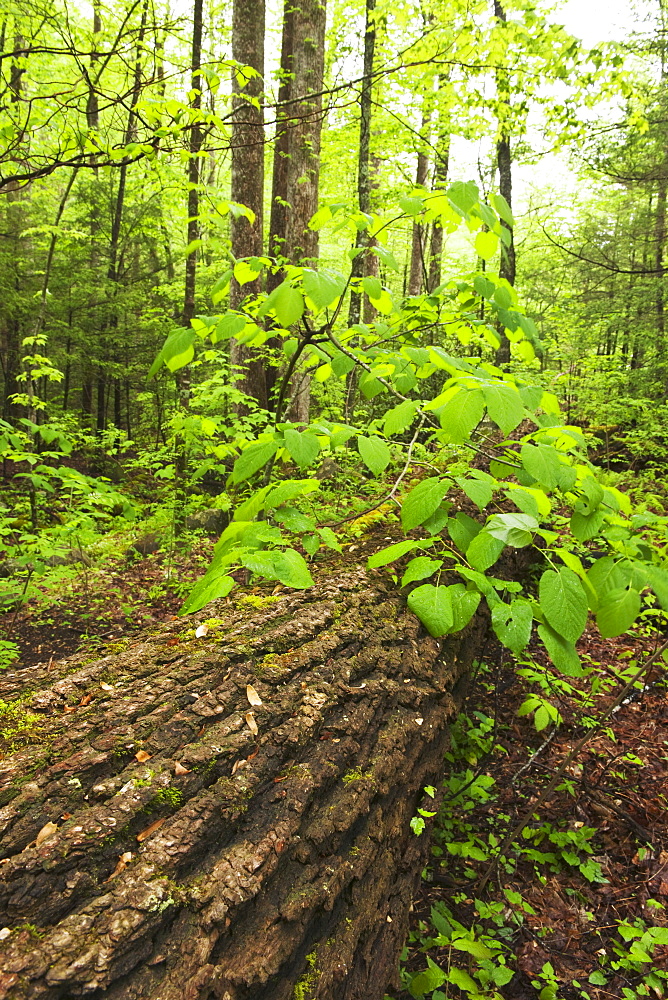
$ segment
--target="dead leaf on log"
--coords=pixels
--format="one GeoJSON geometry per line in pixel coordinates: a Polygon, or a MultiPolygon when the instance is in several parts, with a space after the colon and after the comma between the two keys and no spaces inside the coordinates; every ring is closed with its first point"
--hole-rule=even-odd
{"type": "Polygon", "coordinates": [[[79,707],[84,707],[91,702],[93,697],[92,692],[83,697],[79,703],[79,707]]]}
{"type": "Polygon", "coordinates": [[[132,858],[132,852],[126,852],[119,856],[120,857],[117,864],[113,872],[105,882],[106,883],[110,882],[122,872],[132,858]]]}
{"type": "Polygon", "coordinates": [[[138,762],[142,763],[148,761],[152,756],[143,750],[140,750],[134,755],[138,762]]]}
{"type": "Polygon", "coordinates": [[[189,769],[185,767],[179,762],[177,761],[174,768],[174,775],[182,775],[186,774],[191,773],[189,769]]]}
{"type": "Polygon", "coordinates": [[[202,624],[195,630],[195,638],[201,638],[207,635],[209,630],[207,624],[202,624]]]}
{"type": "Polygon", "coordinates": [[[254,687],[249,683],[246,688],[247,697],[249,702],[251,706],[258,707],[262,706],[262,701],[258,693],[254,687]]]}
{"type": "Polygon", "coordinates": [[[164,824],[166,817],[162,817],[151,824],[136,836],[137,841],[141,843],[160,827],[164,824]]]}
{"type": "Polygon", "coordinates": [[[246,722],[250,730],[254,735],[258,735],[258,727],[254,717],[254,712],[247,712],[244,716],[246,722]]]}
{"type": "Polygon", "coordinates": [[[106,692],[110,692],[114,690],[113,686],[105,682],[101,682],[100,685],[101,689],[106,692]]]}
{"type": "Polygon", "coordinates": [[[231,773],[233,777],[236,772],[247,764],[247,759],[242,759],[236,761],[233,766],[231,773]]]}
{"type": "Polygon", "coordinates": [[[5,928],[0,929],[0,941],[4,940],[8,937],[9,937],[11,933],[11,929],[7,927],[3,927],[5,928]]]}
{"type": "Polygon", "coordinates": [[[40,847],[42,843],[43,843],[54,835],[58,829],[57,825],[49,821],[41,829],[37,835],[36,842],[35,840],[36,847],[40,847]]]}

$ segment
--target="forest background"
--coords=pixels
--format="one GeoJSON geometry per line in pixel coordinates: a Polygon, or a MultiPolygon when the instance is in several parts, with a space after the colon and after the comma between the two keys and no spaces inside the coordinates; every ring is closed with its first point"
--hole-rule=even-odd
{"type": "MultiPolygon", "coordinates": [[[[0,306],[2,505],[4,664],[37,662],[97,637],[102,645],[134,628],[258,584],[307,589],[314,570],[363,546],[371,568],[401,573],[409,605],[434,637],[463,629],[484,597],[497,638],[529,674],[524,711],[539,733],[564,721],[557,701],[592,671],[579,645],[591,611],[602,638],[658,636],[668,601],[663,473],[668,437],[665,273],[668,179],[665,130],[666,12],[663,1],[640,4],[628,38],[586,47],[561,25],[558,9],[525,0],[439,4],[290,2],[268,17],[258,0],[175,8],[148,1],[108,4],[8,3],[2,10],[0,306]],[[548,569],[519,583],[489,575],[504,550],[542,550],[548,569]],[[550,680],[535,673],[543,655],[550,680]]],[[[501,951],[447,918],[438,933],[478,961],[475,981],[440,969],[405,979],[415,997],[449,983],[470,995],[506,985],[501,951]]],[[[665,974],[626,952],[617,964],[660,995],[665,974]]],[[[658,923],[632,925],[649,958],[665,944],[658,923]]],[[[537,975],[541,998],[557,995],[548,961],[537,975]]],[[[623,688],[637,682],[627,668],[614,675],[623,688]]]]}

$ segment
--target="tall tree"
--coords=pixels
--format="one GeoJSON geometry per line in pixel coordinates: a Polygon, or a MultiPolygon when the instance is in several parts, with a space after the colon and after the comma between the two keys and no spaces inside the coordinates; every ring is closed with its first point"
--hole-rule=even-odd
{"type": "MultiPolygon", "coordinates": [[[[496,156],[500,193],[505,199],[510,209],[512,209],[512,164],[511,141],[509,124],[510,112],[510,87],[507,71],[501,67],[496,74],[498,113],[496,148],[496,156]]],[[[516,256],[513,229],[506,221],[500,220],[508,235],[508,240],[501,244],[501,258],[499,266],[499,277],[514,285],[516,278],[516,256]]],[[[500,322],[498,328],[500,344],[496,354],[497,363],[502,366],[507,365],[510,361],[510,343],[500,322]]],[[[501,27],[507,23],[506,12],[500,0],[494,0],[494,14],[501,27]]]]}
{"type": "MultiPolygon", "coordinates": [[[[231,248],[234,259],[260,255],[263,251],[264,135],[263,92],[264,88],[264,37],[265,9],[264,0],[235,0],[233,10],[232,55],[237,65],[233,72],[231,186],[231,201],[245,205],[252,213],[251,217],[233,211],[231,225],[231,248]],[[243,67],[249,67],[252,73],[245,75],[243,67]]],[[[237,386],[263,406],[268,407],[267,381],[264,362],[250,349],[233,339],[231,346],[231,363],[243,373],[237,386]]],[[[246,295],[260,293],[261,278],[241,286],[233,277],[230,290],[230,306],[237,309],[246,295]]]]}

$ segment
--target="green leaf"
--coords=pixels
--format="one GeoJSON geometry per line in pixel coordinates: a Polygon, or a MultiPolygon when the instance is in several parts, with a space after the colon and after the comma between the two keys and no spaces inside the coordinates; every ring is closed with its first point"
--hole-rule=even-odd
{"type": "Polygon", "coordinates": [[[411,426],[414,420],[416,412],[418,408],[418,404],[411,400],[406,400],[388,411],[385,416],[383,428],[385,435],[390,436],[396,434],[401,433],[411,426]]]}
{"type": "Polygon", "coordinates": [[[390,462],[391,458],[390,450],[385,442],[377,436],[369,437],[358,435],[357,439],[358,449],[364,463],[370,470],[376,476],[381,474],[390,462]]]}
{"type": "Polygon", "coordinates": [[[487,481],[476,478],[462,477],[456,477],[456,482],[469,499],[482,511],[490,502],[492,498],[494,486],[492,480],[487,481]]]}
{"type": "Polygon", "coordinates": [[[540,608],[551,627],[570,642],[574,643],[582,634],[587,623],[588,609],[587,597],[582,584],[577,575],[566,567],[562,567],[557,571],[549,569],[542,574],[539,586],[539,594],[540,608]]]}
{"type": "Polygon", "coordinates": [[[401,588],[412,582],[428,578],[434,575],[443,564],[442,560],[433,559],[426,556],[419,556],[412,559],[408,564],[402,578],[401,588]]]}
{"type": "Polygon", "coordinates": [[[539,526],[535,518],[528,514],[509,513],[505,514],[493,515],[485,526],[485,531],[494,537],[515,548],[522,548],[531,544],[533,540],[533,534],[539,526]]]}
{"type": "Polygon", "coordinates": [[[430,584],[426,584],[409,593],[407,602],[410,609],[419,619],[433,637],[438,638],[448,633],[453,626],[454,618],[449,588],[445,587],[437,587],[430,584]]]}
{"type": "Polygon", "coordinates": [[[448,521],[448,533],[451,539],[457,547],[462,553],[466,553],[470,543],[482,529],[481,525],[467,514],[460,512],[448,521]]]}
{"type": "Polygon", "coordinates": [[[483,571],[491,567],[498,559],[504,547],[504,542],[500,539],[490,534],[487,530],[483,529],[471,541],[466,551],[466,556],[467,560],[475,569],[483,571]]]}
{"type": "Polygon", "coordinates": [[[424,996],[440,986],[446,981],[446,975],[432,962],[432,967],[422,971],[412,977],[408,988],[411,995],[417,1000],[421,1000],[424,996]]]}
{"type": "Polygon", "coordinates": [[[229,481],[233,484],[241,482],[251,477],[269,461],[276,452],[279,446],[279,441],[255,442],[246,449],[235,462],[229,481]]]}
{"type": "Polygon", "coordinates": [[[258,312],[258,316],[263,316],[272,309],[283,327],[288,327],[299,321],[304,312],[304,300],[301,292],[290,285],[287,279],[271,292],[258,312]]]}
{"type": "Polygon", "coordinates": [[[179,614],[183,615],[192,613],[197,611],[212,601],[221,598],[226,597],[235,585],[235,581],[232,577],[225,575],[218,575],[211,577],[207,574],[197,583],[180,609],[179,614]]]}
{"type": "Polygon", "coordinates": [[[507,201],[503,195],[497,193],[491,195],[490,200],[492,205],[501,219],[507,223],[511,228],[514,224],[514,221],[511,209],[507,201]]]}
{"type": "Polygon", "coordinates": [[[431,516],[424,521],[422,527],[431,535],[435,535],[439,534],[449,521],[449,513],[453,505],[448,502],[443,502],[431,516]]]}
{"type": "Polygon", "coordinates": [[[414,540],[405,540],[384,548],[373,554],[367,561],[367,567],[373,569],[381,567],[395,561],[408,552],[420,546],[421,542],[414,540]]]}
{"type": "Polygon", "coordinates": [[[316,523],[314,518],[309,517],[294,507],[280,507],[274,514],[275,519],[291,532],[301,533],[306,532],[312,532],[316,530],[316,523]]]}
{"type": "Polygon", "coordinates": [[[447,588],[449,592],[453,611],[453,624],[450,631],[455,633],[461,631],[470,622],[478,607],[482,596],[477,590],[468,590],[462,583],[451,585],[447,588]]]}
{"type": "Polygon", "coordinates": [[[245,329],[247,321],[246,317],[237,313],[226,313],[218,322],[214,330],[210,335],[210,339],[214,344],[222,340],[227,340],[240,333],[245,329]]]}
{"type": "Polygon", "coordinates": [[[436,512],[451,485],[450,481],[439,476],[426,479],[417,484],[402,501],[401,520],[403,530],[408,531],[419,526],[436,512]]]}
{"type": "Polygon", "coordinates": [[[305,268],[303,272],[303,287],[306,294],[318,310],[332,305],[343,293],[346,285],[346,279],[338,273],[326,270],[316,271],[305,268]]]}
{"type": "Polygon", "coordinates": [[[191,362],[194,356],[194,343],[197,338],[193,329],[181,328],[171,332],[149,371],[149,377],[153,377],[164,363],[169,370],[173,372],[178,370],[191,362]]]}
{"type": "Polygon", "coordinates": [[[598,535],[601,528],[606,519],[606,515],[605,511],[599,509],[587,515],[575,511],[571,517],[570,522],[570,527],[573,534],[579,541],[584,542],[589,540],[598,535]]]}
{"type": "Polygon", "coordinates": [[[292,459],[296,462],[300,469],[304,469],[313,464],[320,451],[320,444],[316,435],[307,431],[300,432],[293,429],[289,428],[284,431],[284,436],[285,446],[292,459]]]}
{"type": "Polygon", "coordinates": [[[508,385],[501,383],[485,386],[484,395],[490,419],[500,427],[504,434],[509,434],[524,418],[524,405],[518,392],[508,385]]]}
{"type": "Polygon", "coordinates": [[[478,984],[472,979],[470,975],[457,967],[451,966],[448,972],[447,978],[449,982],[475,997],[480,995],[480,990],[478,984]]]}
{"type": "Polygon", "coordinates": [[[530,603],[521,599],[512,600],[510,605],[503,603],[495,604],[491,610],[491,623],[498,640],[517,656],[527,647],[531,635],[533,620],[533,611],[530,603]]]}
{"type": "Polygon", "coordinates": [[[383,290],[380,280],[375,277],[364,277],[362,280],[362,285],[365,292],[369,297],[371,299],[377,300],[381,297],[383,290]]]}
{"type": "Polygon", "coordinates": [[[475,242],[475,250],[479,257],[486,261],[491,260],[497,253],[499,245],[499,240],[497,235],[491,232],[479,232],[476,237],[475,242]]]}
{"type": "Polygon", "coordinates": [[[641,598],[637,591],[630,589],[615,588],[600,596],[596,620],[601,635],[605,638],[609,638],[621,635],[631,628],[641,608],[641,598]]]}
{"type": "Polygon", "coordinates": [[[282,551],[276,550],[266,551],[244,552],[241,556],[241,562],[245,567],[269,580],[278,580],[286,586],[295,589],[305,589],[313,585],[313,581],[304,558],[292,548],[282,551]]]}
{"type": "Polygon", "coordinates": [[[441,408],[436,411],[445,437],[450,443],[459,444],[468,439],[474,429],[482,419],[484,408],[484,400],[482,392],[478,389],[470,390],[461,389],[458,393],[441,408]]]}
{"type": "Polygon", "coordinates": [[[355,366],[355,361],[342,352],[337,352],[333,354],[333,355],[330,363],[334,374],[338,377],[346,376],[355,366]]]}
{"type": "Polygon", "coordinates": [[[481,960],[492,959],[496,954],[480,941],[474,940],[467,938],[453,938],[451,944],[454,949],[466,952],[481,960]]]}
{"type": "Polygon", "coordinates": [[[561,672],[567,676],[578,677],[583,676],[584,672],[574,645],[567,640],[548,625],[539,624],[537,630],[554,666],[561,672]]]}
{"type": "Polygon", "coordinates": [[[298,497],[318,491],[321,485],[320,481],[312,478],[299,480],[291,479],[285,480],[273,488],[266,497],[264,506],[268,509],[272,509],[281,506],[298,497]]]}
{"type": "Polygon", "coordinates": [[[251,258],[248,260],[238,260],[234,265],[233,273],[235,279],[240,286],[256,280],[262,270],[263,264],[258,258],[251,258]]]}
{"type": "Polygon", "coordinates": [[[551,490],[557,488],[562,466],[558,453],[554,448],[544,444],[533,445],[529,444],[524,444],[521,449],[521,460],[526,471],[542,485],[551,490]]]}

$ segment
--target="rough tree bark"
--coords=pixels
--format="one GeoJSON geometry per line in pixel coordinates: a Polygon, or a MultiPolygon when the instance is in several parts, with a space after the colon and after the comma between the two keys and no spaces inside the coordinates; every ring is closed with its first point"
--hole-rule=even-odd
{"type": "Polygon", "coordinates": [[[8,700],[21,685],[24,711],[37,715],[31,745],[13,749],[0,766],[0,928],[0,999],[63,1000],[81,996],[111,1000],[289,1000],[294,996],[333,1000],[382,1000],[406,933],[409,904],[428,850],[427,837],[415,837],[408,827],[426,784],[438,783],[451,719],[468,665],[480,653],[481,619],[445,644],[425,636],[398,594],[356,568],[324,580],[310,591],[269,598],[256,611],[243,597],[236,608],[219,603],[195,618],[210,618],[207,637],[195,639],[192,618],[93,663],[78,659],[6,674],[0,681],[0,698],[8,700]],[[262,705],[249,704],[247,684],[258,692],[262,705]]]}

